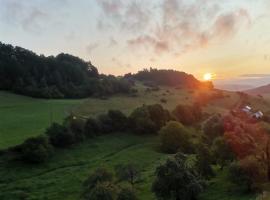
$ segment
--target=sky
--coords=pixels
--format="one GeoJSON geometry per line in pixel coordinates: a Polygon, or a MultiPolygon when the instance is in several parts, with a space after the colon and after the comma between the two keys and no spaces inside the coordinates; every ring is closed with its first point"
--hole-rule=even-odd
{"type": "Polygon", "coordinates": [[[270,79],[270,0],[264,0],[75,0],[0,0],[0,41],[32,50],[38,54],[51,55],[56,55],[62,52],[69,53],[91,62],[98,68],[101,73],[119,75],[151,67],[156,68],[170,68],[190,73],[201,79],[204,73],[210,72],[216,75],[215,77],[220,84],[227,80],[262,80],[259,85],[270,79]]]}

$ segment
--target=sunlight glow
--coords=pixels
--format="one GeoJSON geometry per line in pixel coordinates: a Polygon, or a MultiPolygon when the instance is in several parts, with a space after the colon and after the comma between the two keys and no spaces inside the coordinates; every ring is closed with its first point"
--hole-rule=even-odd
{"type": "Polygon", "coordinates": [[[205,81],[209,81],[213,79],[213,74],[211,73],[208,73],[204,74],[203,78],[205,81]]]}

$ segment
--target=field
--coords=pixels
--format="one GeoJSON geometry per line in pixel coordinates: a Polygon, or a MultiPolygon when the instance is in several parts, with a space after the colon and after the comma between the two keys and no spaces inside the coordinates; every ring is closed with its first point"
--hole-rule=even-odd
{"type": "Polygon", "coordinates": [[[26,138],[38,135],[44,132],[44,131],[49,125],[51,121],[55,121],[59,122],[63,120],[69,113],[75,105],[79,105],[83,100],[51,100],[35,99],[31,98],[0,91],[0,114],[1,118],[0,123],[0,149],[6,148],[23,142],[26,138]]]}
{"type": "MultiPolygon", "coordinates": [[[[81,192],[82,184],[88,175],[96,168],[101,166],[113,170],[114,166],[120,163],[126,163],[131,162],[139,164],[142,174],[137,187],[139,199],[145,199],[150,200],[155,198],[150,190],[155,168],[169,156],[158,152],[157,147],[158,140],[157,136],[137,136],[124,133],[114,133],[116,134],[101,136],[93,140],[88,140],[81,144],[75,145],[69,149],[57,150],[54,157],[48,162],[34,167],[7,160],[8,158],[2,157],[0,164],[0,199],[11,200],[21,199],[52,200],[78,200],[81,192]]],[[[145,104],[160,103],[160,98],[164,98],[168,101],[162,105],[170,110],[180,103],[185,104],[193,101],[194,97],[199,91],[191,91],[163,88],[159,91],[145,92],[145,88],[140,85],[138,97],[116,96],[107,100],[95,99],[71,100],[50,100],[34,99],[4,92],[0,92],[0,113],[3,117],[0,122],[0,148],[4,148],[18,144],[28,137],[41,134],[52,121],[61,121],[65,116],[71,112],[84,117],[89,116],[95,116],[105,112],[109,109],[119,109],[128,114],[136,107],[145,104]]],[[[229,191],[229,186],[226,180],[226,172],[217,171],[217,176],[209,182],[209,187],[200,197],[201,200],[212,200],[216,199],[227,200],[255,200],[254,196],[237,195],[229,191]]],[[[215,100],[205,108],[205,112],[212,113],[220,112],[221,113],[227,112],[231,108],[239,102],[239,96],[235,93],[227,93],[226,99],[215,100]]],[[[267,106],[252,99],[259,106],[267,106]]]]}
{"type": "MultiPolygon", "coordinates": [[[[36,167],[32,167],[16,163],[8,162],[4,159],[0,162],[0,199],[11,200],[19,200],[23,195],[29,199],[41,200],[45,199],[54,200],[75,200],[79,199],[83,182],[90,173],[97,167],[105,167],[113,171],[114,166],[120,163],[136,163],[139,167],[142,173],[139,181],[136,185],[138,192],[139,199],[146,200],[150,200],[154,199],[151,189],[155,168],[166,159],[168,155],[157,152],[157,136],[139,136],[123,134],[114,134],[112,135],[102,136],[96,139],[87,141],[82,144],[73,147],[69,149],[57,151],[56,155],[48,163],[36,167]]],[[[238,195],[228,192],[228,186],[226,183],[226,176],[222,173],[218,173],[218,175],[211,183],[210,187],[201,196],[201,200],[214,200],[218,199],[225,200],[253,200],[252,196],[238,195]]]]}

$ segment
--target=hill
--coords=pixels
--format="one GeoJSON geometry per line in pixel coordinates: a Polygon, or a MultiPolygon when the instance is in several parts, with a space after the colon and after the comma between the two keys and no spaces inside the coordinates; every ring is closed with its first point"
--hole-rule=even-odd
{"type": "Polygon", "coordinates": [[[247,90],[245,92],[251,95],[269,95],[270,93],[270,84],[268,85],[267,85],[259,87],[253,89],[247,90]]]}
{"type": "MultiPolygon", "coordinates": [[[[111,170],[117,165],[121,163],[128,163],[133,161],[139,164],[142,174],[137,189],[139,199],[155,199],[151,190],[151,185],[153,181],[155,168],[161,164],[169,155],[161,153],[157,151],[158,137],[154,135],[149,135],[139,136],[123,133],[116,133],[98,137],[70,147],[66,149],[60,149],[55,152],[53,159],[44,164],[37,165],[33,167],[11,160],[7,157],[1,157],[0,168],[0,199],[19,199],[23,196],[29,199],[44,199],[59,200],[64,198],[71,200],[79,199],[82,183],[88,175],[98,167],[105,167],[111,170]]],[[[81,117],[94,116],[104,113],[109,109],[118,109],[128,114],[135,108],[144,104],[161,103],[163,106],[171,111],[177,104],[190,104],[195,101],[198,97],[204,99],[208,96],[213,96],[220,95],[219,98],[211,99],[204,108],[204,112],[211,114],[219,113],[224,114],[240,102],[240,94],[231,92],[225,92],[217,90],[209,90],[199,89],[195,90],[164,86],[156,88],[149,87],[137,82],[135,87],[138,91],[136,96],[118,95],[113,96],[106,100],[102,99],[89,98],[81,100],[53,100],[35,99],[0,91],[1,101],[4,105],[0,110],[5,119],[1,121],[1,135],[3,142],[1,148],[12,146],[31,136],[41,134],[50,122],[50,106],[53,106],[53,121],[61,121],[72,110],[73,113],[81,117]],[[160,101],[163,99],[167,101],[160,101]]],[[[227,200],[246,200],[254,199],[254,195],[240,195],[228,191],[230,186],[227,182],[227,172],[216,170],[217,176],[212,180],[207,190],[200,195],[200,200],[222,199],[227,200]]],[[[261,108],[270,106],[266,102],[256,97],[248,97],[250,103],[261,108]]]]}
{"type": "Polygon", "coordinates": [[[0,90],[7,90],[16,93],[34,97],[51,98],[80,98],[92,96],[104,96],[119,93],[129,93],[131,89],[131,84],[126,80],[112,76],[100,75],[96,67],[91,64],[91,62],[87,62],[77,57],[68,54],[60,53],[59,55],[46,57],[43,55],[38,55],[31,51],[20,47],[14,47],[11,45],[7,45],[0,42],[0,90]]]}

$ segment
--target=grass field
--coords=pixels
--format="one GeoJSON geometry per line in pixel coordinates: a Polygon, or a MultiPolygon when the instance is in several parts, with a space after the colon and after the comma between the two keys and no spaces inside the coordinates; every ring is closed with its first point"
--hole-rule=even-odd
{"type": "MultiPolygon", "coordinates": [[[[103,136],[92,140],[88,140],[83,143],[68,149],[57,150],[54,156],[48,163],[34,167],[29,165],[25,165],[9,161],[2,157],[0,161],[0,199],[9,200],[18,200],[24,198],[30,200],[77,200],[81,192],[82,183],[93,170],[101,166],[106,167],[111,170],[118,164],[132,162],[139,164],[142,174],[140,182],[137,185],[139,199],[146,200],[155,199],[150,190],[153,179],[156,166],[163,162],[168,156],[157,151],[157,136],[138,136],[121,133],[103,136]]],[[[76,114],[82,116],[95,116],[105,112],[109,109],[119,109],[128,114],[135,108],[143,104],[147,104],[160,103],[160,98],[164,98],[168,101],[163,106],[171,110],[178,104],[182,104],[191,103],[198,91],[191,91],[163,88],[162,90],[153,92],[145,92],[145,88],[140,87],[138,97],[118,96],[111,97],[107,100],[94,99],[72,100],[49,100],[35,99],[12,94],[5,92],[0,92],[0,115],[3,116],[0,121],[0,148],[4,148],[18,144],[28,137],[41,134],[51,122],[51,113],[53,113],[52,120],[60,122],[68,114],[72,111],[76,114]]],[[[212,180],[207,190],[201,195],[200,200],[254,200],[255,198],[251,195],[237,195],[229,191],[229,186],[226,180],[226,173],[218,172],[218,176],[212,180]]],[[[218,112],[222,113],[226,112],[239,101],[239,96],[235,93],[227,93],[228,97],[211,102],[205,109],[205,112],[212,113],[218,112]]],[[[267,103],[263,104],[259,101],[255,99],[251,99],[255,106],[267,107],[267,103]]]]}
{"type": "Polygon", "coordinates": [[[0,114],[1,118],[0,123],[0,149],[6,148],[20,143],[29,137],[38,135],[44,132],[44,131],[49,125],[52,121],[61,122],[65,116],[67,116],[74,106],[80,104],[83,100],[52,100],[36,99],[28,97],[22,96],[0,91],[0,114]]]}

